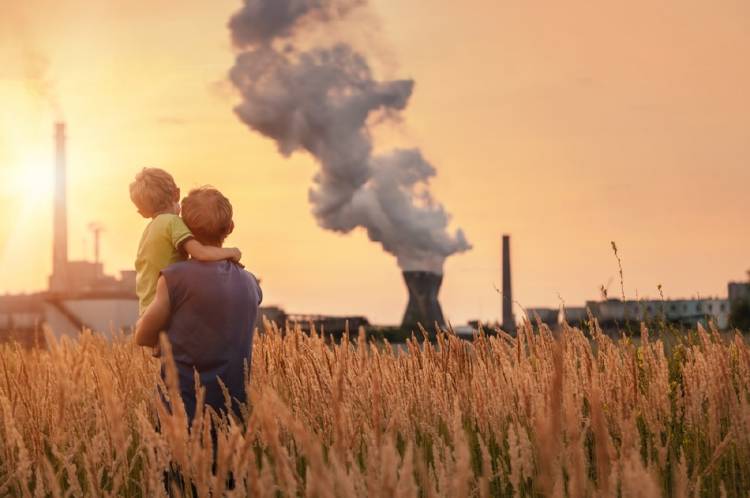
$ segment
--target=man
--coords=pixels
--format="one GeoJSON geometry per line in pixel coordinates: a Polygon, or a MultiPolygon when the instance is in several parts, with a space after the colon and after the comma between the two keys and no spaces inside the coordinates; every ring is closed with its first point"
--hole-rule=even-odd
{"type": "MultiPolygon", "coordinates": [[[[194,418],[196,410],[194,371],[198,372],[201,384],[205,389],[205,403],[219,413],[225,408],[225,400],[220,383],[226,387],[232,399],[232,411],[239,415],[239,406],[246,401],[244,378],[245,366],[249,369],[252,353],[253,332],[262,296],[262,292],[255,277],[232,261],[201,262],[194,259],[173,264],[162,271],[157,283],[155,298],[145,311],[136,326],[135,337],[137,345],[153,347],[158,344],[160,331],[165,331],[170,342],[179,376],[179,388],[189,421],[194,418]]],[[[182,202],[182,218],[196,239],[204,245],[220,247],[234,228],[231,203],[217,190],[207,186],[191,191],[182,202]]]]}

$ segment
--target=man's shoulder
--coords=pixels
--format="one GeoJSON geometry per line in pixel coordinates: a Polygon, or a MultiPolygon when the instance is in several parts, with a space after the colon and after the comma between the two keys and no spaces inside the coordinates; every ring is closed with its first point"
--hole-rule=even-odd
{"type": "Polygon", "coordinates": [[[175,272],[190,271],[194,270],[194,268],[196,261],[187,259],[189,260],[179,261],[171,264],[162,270],[162,272],[168,272],[166,271],[175,272]]]}
{"type": "Polygon", "coordinates": [[[260,285],[260,280],[252,273],[245,269],[241,269],[247,276],[248,281],[250,286],[254,289],[254,292],[257,296],[257,304],[258,306],[262,303],[263,299],[263,293],[262,289],[260,285]]]}
{"type": "Polygon", "coordinates": [[[233,270],[239,273],[249,284],[254,286],[259,294],[261,293],[260,280],[250,271],[243,266],[236,263],[230,262],[229,264],[231,265],[233,270]]]}
{"type": "Polygon", "coordinates": [[[237,264],[229,261],[225,261],[205,262],[192,259],[178,262],[172,264],[163,270],[163,272],[182,273],[213,273],[219,270],[238,272],[247,278],[249,278],[256,282],[259,282],[255,275],[237,264]]]}
{"type": "Polygon", "coordinates": [[[240,273],[243,277],[259,286],[260,280],[256,277],[254,273],[253,273],[243,266],[236,263],[230,263],[234,269],[240,273]]]}
{"type": "Polygon", "coordinates": [[[193,260],[189,260],[174,263],[161,271],[171,292],[176,292],[197,286],[204,289],[213,289],[217,292],[230,292],[234,299],[245,299],[249,296],[259,304],[263,301],[263,294],[259,281],[254,274],[235,263],[229,261],[215,262],[204,262],[193,260]]]}

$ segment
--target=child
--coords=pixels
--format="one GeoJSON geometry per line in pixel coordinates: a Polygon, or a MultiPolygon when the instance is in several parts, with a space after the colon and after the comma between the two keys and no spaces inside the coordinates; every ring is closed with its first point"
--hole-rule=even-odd
{"type": "Polygon", "coordinates": [[[151,218],[151,222],[146,226],[140,241],[135,263],[136,275],[136,291],[139,301],[139,315],[142,315],[155,296],[157,283],[161,270],[176,262],[185,260],[189,254],[194,259],[202,261],[218,261],[228,259],[239,262],[242,253],[236,248],[222,248],[203,245],[195,239],[179,215],[180,209],[179,199],[180,191],[170,174],[159,168],[144,168],[129,186],[130,196],[138,211],[144,218],[151,218]]]}

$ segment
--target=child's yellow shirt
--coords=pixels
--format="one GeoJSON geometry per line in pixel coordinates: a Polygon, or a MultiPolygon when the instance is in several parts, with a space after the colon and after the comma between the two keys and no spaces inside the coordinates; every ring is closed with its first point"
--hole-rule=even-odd
{"type": "Polygon", "coordinates": [[[192,237],[192,234],[180,217],[175,214],[159,214],[147,226],[144,231],[139,244],[135,265],[136,275],[136,291],[139,301],[139,314],[142,314],[155,297],[157,283],[161,270],[176,262],[182,261],[187,258],[181,246],[192,237]]]}

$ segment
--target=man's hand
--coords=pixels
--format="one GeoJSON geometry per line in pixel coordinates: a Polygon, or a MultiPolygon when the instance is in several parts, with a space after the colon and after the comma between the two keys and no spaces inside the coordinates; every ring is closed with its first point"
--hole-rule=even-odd
{"type": "Polygon", "coordinates": [[[170,316],[170,302],[168,290],[164,276],[160,276],[157,282],[156,295],[153,301],[148,307],[136,324],[135,337],[135,343],[141,346],[154,347],[158,345],[159,337],[160,332],[165,329],[168,324],[170,316]]]}

